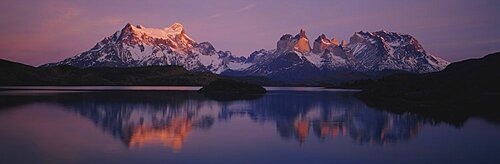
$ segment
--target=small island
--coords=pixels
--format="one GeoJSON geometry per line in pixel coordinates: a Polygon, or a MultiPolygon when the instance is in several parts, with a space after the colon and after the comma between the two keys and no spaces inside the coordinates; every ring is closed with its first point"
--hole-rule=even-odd
{"type": "Polygon", "coordinates": [[[255,84],[228,79],[218,79],[202,87],[198,92],[205,94],[216,95],[240,95],[259,94],[264,94],[267,92],[265,88],[259,85],[255,84]]]}

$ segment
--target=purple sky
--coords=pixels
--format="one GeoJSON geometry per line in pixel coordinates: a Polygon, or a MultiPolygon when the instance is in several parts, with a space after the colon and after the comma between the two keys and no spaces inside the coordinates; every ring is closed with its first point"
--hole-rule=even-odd
{"type": "Polygon", "coordinates": [[[500,51],[500,0],[387,0],[383,1],[367,0],[288,0],[284,1],[258,0],[184,0],[180,1],[158,0],[6,0],[1,0],[0,5],[0,29],[0,58],[36,65],[57,61],[75,55],[92,47],[103,38],[122,28],[127,22],[152,27],[162,28],[180,21],[185,27],[186,33],[198,42],[209,41],[219,50],[229,50],[239,56],[247,56],[252,52],[259,49],[273,49],[281,35],[287,33],[296,34],[301,27],[306,30],[309,38],[314,39],[323,32],[330,38],[347,39],[356,31],[368,31],[385,30],[406,33],[415,36],[428,52],[450,61],[457,61],[469,58],[480,57],[492,52],[500,51]]]}

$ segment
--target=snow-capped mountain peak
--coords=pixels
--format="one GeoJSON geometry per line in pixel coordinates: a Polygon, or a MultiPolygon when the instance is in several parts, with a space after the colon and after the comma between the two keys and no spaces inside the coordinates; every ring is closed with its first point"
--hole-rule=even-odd
{"type": "Polygon", "coordinates": [[[69,58],[57,63],[48,64],[44,66],[63,65],[70,65],[80,67],[130,67],[156,65],[177,65],[182,66],[189,70],[196,71],[208,71],[218,73],[234,68],[242,69],[249,64],[245,63],[246,58],[242,58],[234,57],[229,51],[217,51],[209,42],[197,43],[186,34],[184,26],[178,22],[168,27],[162,29],[145,27],[141,25],[135,25],[128,23],[122,29],[111,36],[105,38],[91,49],[76,56],[69,58]],[[245,66],[235,66],[240,64],[245,66]]]}
{"type": "Polygon", "coordinates": [[[164,29],[167,30],[169,29],[177,32],[183,32],[184,30],[184,26],[180,23],[176,23],[178,22],[174,23],[169,27],[164,29]]]}
{"type": "Polygon", "coordinates": [[[135,33],[139,35],[139,36],[144,35],[154,38],[164,39],[168,39],[174,36],[183,35],[189,38],[189,40],[194,41],[188,37],[185,33],[183,25],[179,23],[175,23],[172,25],[168,27],[162,29],[154,28],[147,28],[141,25],[135,25],[135,26],[129,23],[121,30],[125,32],[135,33]]]}
{"type": "Polygon", "coordinates": [[[400,33],[383,31],[367,32],[360,31],[355,33],[350,39],[348,47],[351,51],[352,55],[358,62],[358,69],[375,71],[388,70],[400,70],[419,73],[434,72],[444,69],[449,63],[441,58],[428,54],[414,37],[410,35],[400,33]]]}

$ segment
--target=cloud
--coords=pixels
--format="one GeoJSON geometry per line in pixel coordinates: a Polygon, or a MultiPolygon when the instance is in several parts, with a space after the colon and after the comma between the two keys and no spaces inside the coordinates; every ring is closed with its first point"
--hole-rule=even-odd
{"type": "Polygon", "coordinates": [[[238,10],[234,10],[220,13],[216,13],[209,16],[208,19],[214,19],[224,16],[226,14],[232,13],[236,12],[239,13],[247,11],[256,7],[256,5],[254,4],[250,4],[248,5],[247,5],[237,9],[238,10]]]}
{"type": "Polygon", "coordinates": [[[221,13],[218,13],[211,15],[207,18],[209,19],[213,19],[221,17],[223,15],[221,13]]]}
{"type": "Polygon", "coordinates": [[[73,21],[82,16],[82,15],[84,11],[81,9],[77,7],[71,6],[64,6],[60,5],[58,6],[52,5],[48,5],[42,10],[42,14],[46,15],[49,19],[41,20],[41,28],[44,29],[48,29],[60,27],[60,26],[68,24],[68,23],[73,21]]]}
{"type": "Polygon", "coordinates": [[[248,5],[247,5],[243,7],[238,9],[237,12],[243,12],[254,8],[257,6],[254,4],[250,4],[248,5]]]}

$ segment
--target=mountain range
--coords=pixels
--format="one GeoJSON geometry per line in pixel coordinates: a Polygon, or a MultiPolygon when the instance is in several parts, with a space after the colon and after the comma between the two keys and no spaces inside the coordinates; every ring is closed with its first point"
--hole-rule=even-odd
{"type": "Polygon", "coordinates": [[[42,67],[51,67],[61,65],[68,65],[81,68],[96,67],[135,67],[173,65],[181,66],[190,71],[203,72],[211,72],[217,74],[232,76],[263,76],[273,80],[286,81],[318,81],[335,79],[340,80],[352,79],[367,77],[371,75],[383,75],[387,72],[401,72],[422,73],[435,72],[443,69],[450,63],[442,59],[427,53],[413,36],[405,34],[385,31],[369,32],[362,31],[354,33],[349,42],[343,40],[339,42],[336,38],[329,39],[324,35],[320,35],[313,42],[308,38],[305,30],[301,30],[297,35],[285,34],[277,42],[276,49],[270,50],[259,50],[252,53],[247,57],[237,57],[229,51],[218,50],[209,42],[198,43],[189,37],[186,33],[183,25],[176,23],[163,29],[149,28],[139,25],[133,25],[129,23],[124,28],[105,38],[89,50],[59,62],[42,65],[42,67]]]}

